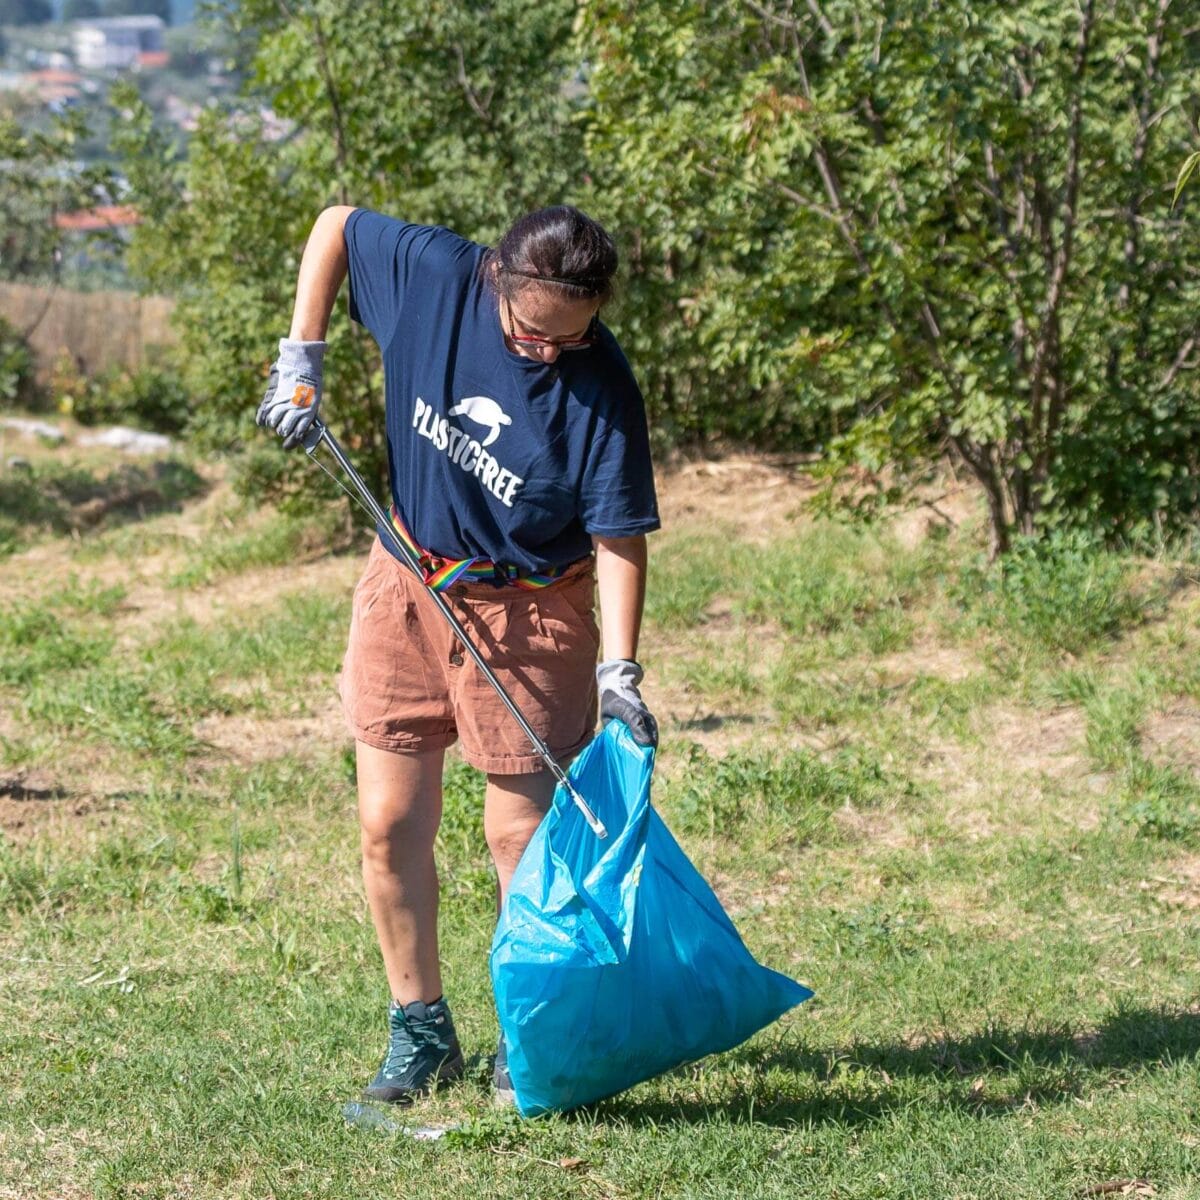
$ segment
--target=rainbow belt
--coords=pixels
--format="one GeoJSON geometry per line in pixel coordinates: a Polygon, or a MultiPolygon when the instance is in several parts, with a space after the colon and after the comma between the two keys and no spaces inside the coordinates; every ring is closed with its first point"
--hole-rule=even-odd
{"type": "Polygon", "coordinates": [[[486,582],[496,586],[511,586],[526,590],[538,590],[554,583],[565,573],[568,567],[555,567],[543,572],[526,571],[510,564],[500,564],[481,556],[455,560],[436,555],[420,546],[411,535],[394,506],[390,510],[390,522],[397,536],[416,557],[426,586],[435,591],[442,591],[457,582],[486,582]]]}

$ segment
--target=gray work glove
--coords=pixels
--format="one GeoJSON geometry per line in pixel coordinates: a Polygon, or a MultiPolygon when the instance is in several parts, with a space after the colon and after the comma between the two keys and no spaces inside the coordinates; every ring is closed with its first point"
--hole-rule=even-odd
{"type": "Polygon", "coordinates": [[[322,389],[322,365],[327,343],[323,341],[280,340],[278,357],[270,370],[267,390],[256,416],[256,424],[275,430],[284,440],[284,448],[289,449],[299,444],[317,415],[322,389]]]}
{"type": "Polygon", "coordinates": [[[627,659],[614,659],[600,663],[596,672],[599,692],[601,720],[606,725],[610,719],[619,719],[628,726],[638,744],[658,747],[658,729],[657,722],[646,706],[638,689],[644,675],[642,667],[635,661],[627,659]]]}

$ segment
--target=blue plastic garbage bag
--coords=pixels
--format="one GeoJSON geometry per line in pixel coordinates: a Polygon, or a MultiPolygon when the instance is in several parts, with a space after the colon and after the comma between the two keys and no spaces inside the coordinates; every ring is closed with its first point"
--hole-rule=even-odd
{"type": "Polygon", "coordinates": [[[491,977],[518,1107],[523,1116],[565,1110],[601,1099],[686,1062],[733,1047],[811,995],[811,990],[755,962],[717,899],[649,803],[654,750],[637,745],[625,725],[613,720],[582,752],[570,769],[570,778],[609,830],[609,837],[598,840],[562,786],[519,862],[503,907],[490,954],[491,977]]]}

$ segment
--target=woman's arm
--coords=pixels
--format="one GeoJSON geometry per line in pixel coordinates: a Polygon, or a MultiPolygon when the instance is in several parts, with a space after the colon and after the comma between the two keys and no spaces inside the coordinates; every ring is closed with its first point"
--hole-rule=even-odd
{"type": "Polygon", "coordinates": [[[626,724],[635,740],[643,745],[657,746],[658,724],[639,693],[643,672],[636,659],[645,592],[647,556],[646,537],[639,535],[625,538],[592,537],[597,556],[596,568],[603,630],[603,660],[597,669],[597,678],[601,719],[606,723],[615,717],[626,724]]]}
{"type": "Polygon", "coordinates": [[[636,660],[645,593],[647,566],[647,541],[644,535],[620,538],[592,537],[596,553],[596,571],[602,627],[604,660],[622,659],[636,660]]]}
{"type": "Polygon", "coordinates": [[[312,342],[324,340],[336,296],[348,272],[348,262],[344,236],[345,221],[355,209],[350,206],[335,206],[326,209],[318,216],[305,247],[299,271],[293,318],[289,338],[298,341],[312,342]]]}
{"type": "Polygon", "coordinates": [[[279,352],[269,374],[267,390],[256,414],[256,424],[277,431],[286,450],[301,445],[309,428],[316,419],[322,392],[323,361],[326,350],[325,335],[335,299],[349,268],[344,233],[345,222],[354,209],[345,205],[323,210],[314,224],[301,259],[292,324],[288,338],[280,339],[279,352]]]}

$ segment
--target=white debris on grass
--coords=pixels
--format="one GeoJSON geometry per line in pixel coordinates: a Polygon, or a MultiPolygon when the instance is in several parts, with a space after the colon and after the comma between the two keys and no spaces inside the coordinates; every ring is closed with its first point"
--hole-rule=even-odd
{"type": "Polygon", "coordinates": [[[78,436],[78,444],[86,446],[103,446],[137,454],[154,454],[163,453],[170,450],[172,443],[170,438],[164,435],[136,430],[131,428],[117,426],[102,431],[83,433],[78,436]]]}
{"type": "MultiPolygon", "coordinates": [[[[117,426],[102,430],[88,431],[79,434],[76,440],[80,446],[100,446],[137,454],[159,454],[167,452],[172,448],[172,440],[167,436],[126,427],[117,426]]],[[[48,422],[24,418],[0,418],[0,429],[8,429],[25,436],[40,438],[58,444],[67,440],[67,435],[57,426],[48,422]]]]}
{"type": "Polygon", "coordinates": [[[9,429],[29,437],[39,437],[57,443],[64,441],[66,435],[56,426],[47,422],[23,418],[5,418],[0,421],[0,428],[9,429]]]}

